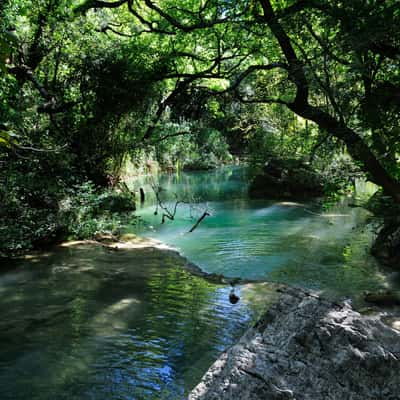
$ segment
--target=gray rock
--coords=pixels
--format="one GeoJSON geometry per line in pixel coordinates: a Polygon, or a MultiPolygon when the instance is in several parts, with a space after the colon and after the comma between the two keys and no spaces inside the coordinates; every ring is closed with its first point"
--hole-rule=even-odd
{"type": "Polygon", "coordinates": [[[220,356],[189,395],[188,400],[220,400],[229,399],[242,400],[289,399],[326,400],[330,399],[373,400],[383,399],[388,400],[400,399],[400,333],[386,325],[376,316],[363,316],[353,310],[349,304],[333,304],[323,300],[317,296],[289,288],[258,322],[254,327],[248,330],[238,343],[220,356]]]}

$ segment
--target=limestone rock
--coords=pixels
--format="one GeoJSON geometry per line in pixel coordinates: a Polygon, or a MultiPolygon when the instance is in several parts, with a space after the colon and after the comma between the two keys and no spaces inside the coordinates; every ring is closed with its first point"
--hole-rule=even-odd
{"type": "Polygon", "coordinates": [[[349,304],[333,304],[313,295],[289,288],[258,322],[255,327],[248,330],[238,343],[220,356],[189,395],[188,400],[222,400],[226,399],[255,400],[277,399],[317,400],[321,399],[355,400],[400,399],[400,333],[386,325],[377,317],[363,316],[353,310],[349,304]]]}

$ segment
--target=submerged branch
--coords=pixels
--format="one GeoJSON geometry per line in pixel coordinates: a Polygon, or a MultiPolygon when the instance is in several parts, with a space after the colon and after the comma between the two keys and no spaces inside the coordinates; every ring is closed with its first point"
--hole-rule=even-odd
{"type": "Polygon", "coordinates": [[[198,226],[206,217],[212,215],[206,210],[192,227],[188,232],[188,233],[192,233],[198,226]]]}

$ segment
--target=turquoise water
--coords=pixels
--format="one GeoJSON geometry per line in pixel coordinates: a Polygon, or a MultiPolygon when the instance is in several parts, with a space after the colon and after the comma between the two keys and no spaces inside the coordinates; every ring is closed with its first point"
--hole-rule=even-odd
{"type": "MultiPolygon", "coordinates": [[[[59,247],[1,267],[0,280],[0,400],[182,400],[221,352],[235,342],[276,296],[276,292],[266,283],[240,285],[236,289],[241,301],[234,306],[228,301],[230,285],[216,285],[185,271],[184,260],[172,252],[166,253],[156,249],[112,251],[94,243],[67,247],[59,247]]],[[[256,201],[247,199],[245,169],[225,168],[214,172],[166,175],[130,182],[132,188],[145,187],[147,200],[137,212],[143,217],[140,225],[126,228],[164,241],[180,249],[187,257],[207,271],[232,276],[289,283],[319,290],[336,297],[359,297],[363,290],[381,288],[391,284],[390,277],[367,252],[373,234],[365,226],[369,214],[359,208],[351,208],[344,201],[324,211],[318,203],[256,201]],[[161,210],[154,216],[155,198],[149,187],[150,183],[163,187],[161,195],[169,209],[177,199],[186,202],[179,205],[174,220],[161,224],[161,210]],[[210,214],[192,233],[187,233],[206,208],[210,214]]]]}
{"type": "MultiPolygon", "coordinates": [[[[187,257],[206,271],[230,276],[287,283],[323,291],[328,295],[347,297],[360,295],[363,291],[385,287],[389,284],[385,274],[368,251],[374,233],[365,225],[372,216],[361,207],[350,207],[351,199],[345,199],[325,209],[319,202],[250,200],[247,195],[246,170],[238,167],[228,167],[212,172],[199,172],[162,175],[157,179],[148,177],[131,183],[133,190],[142,186],[147,194],[147,200],[138,211],[144,222],[136,229],[138,233],[163,241],[177,248],[187,257]],[[161,186],[160,197],[167,208],[173,210],[176,199],[188,202],[179,205],[174,220],[161,223],[162,209],[154,216],[156,200],[151,186],[161,186]],[[194,232],[187,233],[205,209],[212,214],[205,218],[194,232]]],[[[365,187],[358,186],[364,191],[365,187]]]]}

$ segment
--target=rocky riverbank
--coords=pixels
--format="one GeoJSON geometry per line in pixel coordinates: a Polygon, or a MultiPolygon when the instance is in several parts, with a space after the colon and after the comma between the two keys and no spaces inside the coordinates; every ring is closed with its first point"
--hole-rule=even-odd
{"type": "MultiPolygon", "coordinates": [[[[397,372],[400,365],[400,311],[391,308],[390,315],[375,310],[374,316],[364,316],[353,310],[349,303],[333,303],[301,290],[271,284],[278,292],[274,303],[253,328],[249,329],[238,343],[220,356],[189,395],[189,400],[272,399],[302,399],[306,400],[333,399],[400,399],[397,393],[400,383],[400,377],[397,372]]],[[[221,275],[207,274],[184,258],[175,250],[155,240],[129,235],[117,239],[113,237],[99,237],[97,241],[66,242],[63,246],[71,247],[102,246],[106,251],[123,253],[129,250],[146,251],[155,250],[174,258],[193,274],[217,283],[228,284],[232,282],[221,275]]],[[[249,283],[238,279],[234,283],[249,283]]]]}
{"type": "Polygon", "coordinates": [[[347,399],[357,400],[400,399],[400,376],[398,372],[400,365],[400,332],[393,328],[399,328],[400,318],[392,318],[383,324],[382,315],[364,316],[354,311],[348,303],[337,304],[326,301],[317,296],[294,289],[285,289],[279,299],[254,326],[248,330],[238,343],[220,356],[189,395],[188,400],[213,400],[302,399],[306,400],[347,399]]]}

